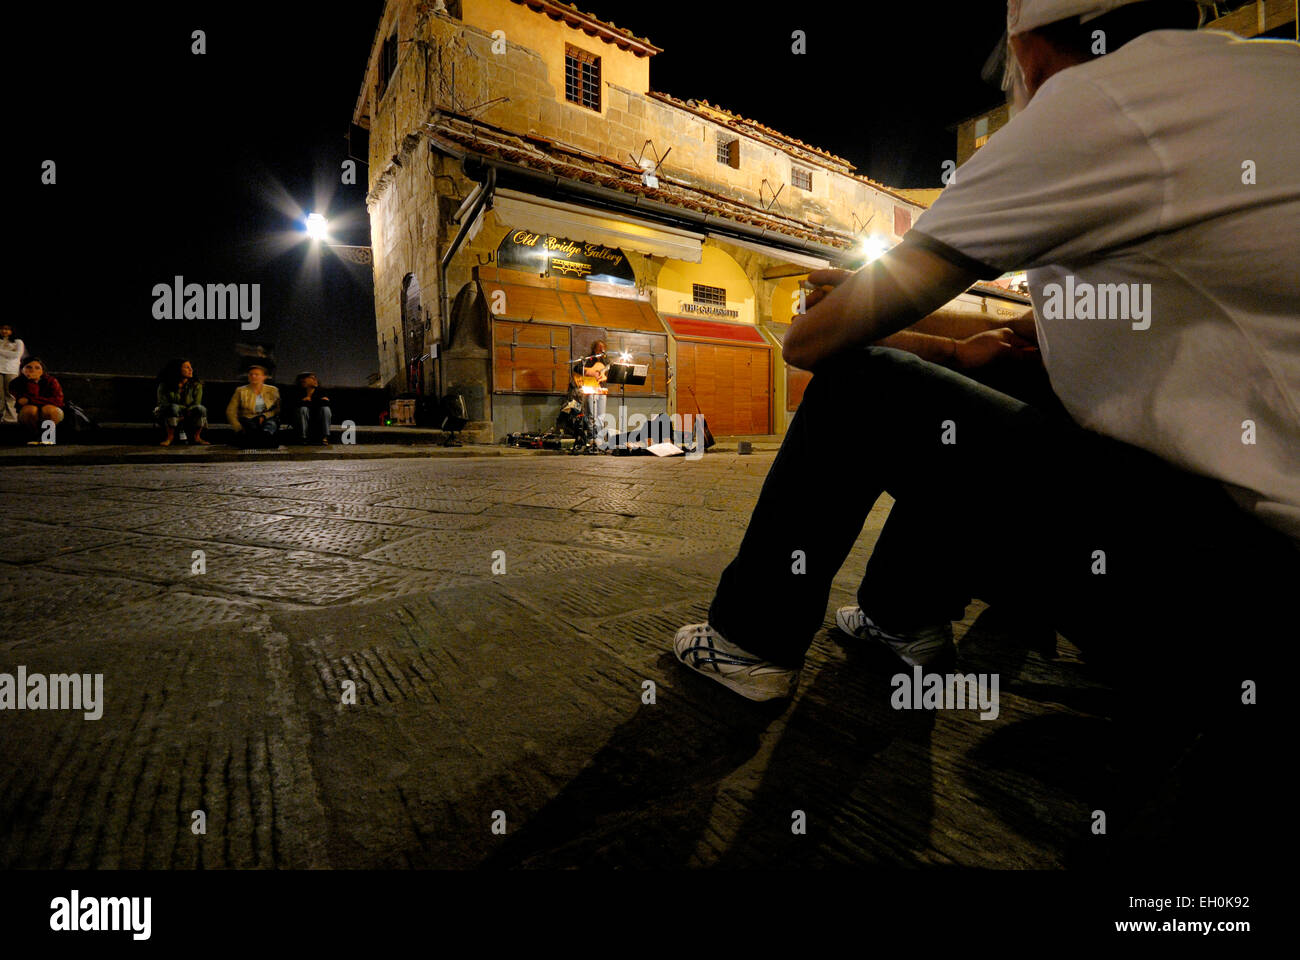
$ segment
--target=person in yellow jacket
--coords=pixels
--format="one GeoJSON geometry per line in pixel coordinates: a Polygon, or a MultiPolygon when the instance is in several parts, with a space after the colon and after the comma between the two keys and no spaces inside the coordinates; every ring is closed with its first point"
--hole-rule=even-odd
{"type": "Polygon", "coordinates": [[[247,446],[275,446],[279,428],[280,398],[278,388],[266,382],[268,372],[264,366],[252,365],[247,372],[249,383],[236,389],[227,407],[226,418],[238,436],[247,446]]]}

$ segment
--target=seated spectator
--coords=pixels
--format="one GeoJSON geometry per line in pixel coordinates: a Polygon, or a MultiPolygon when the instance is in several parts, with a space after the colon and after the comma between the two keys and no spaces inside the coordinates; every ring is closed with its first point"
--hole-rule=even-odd
{"type": "Polygon", "coordinates": [[[304,443],[319,442],[328,446],[332,415],[329,398],[320,390],[318,380],[315,374],[311,372],[299,373],[296,381],[297,387],[297,395],[294,402],[296,408],[300,439],[304,443]]]}
{"type": "Polygon", "coordinates": [[[157,405],[154,411],[155,418],[166,429],[166,437],[159,445],[170,446],[175,439],[178,425],[182,424],[191,442],[207,446],[210,442],[201,437],[201,432],[207,423],[206,408],[202,405],[203,383],[194,376],[192,363],[185,359],[177,359],[169,362],[158,377],[156,391],[157,405]]]}
{"type": "Polygon", "coordinates": [[[237,434],[237,441],[246,446],[275,447],[279,428],[280,396],[277,387],[265,382],[269,371],[264,367],[255,363],[247,370],[248,384],[236,389],[228,405],[226,413],[228,421],[237,434]]]}
{"type": "Polygon", "coordinates": [[[60,423],[64,417],[64,396],[58,380],[45,372],[43,361],[38,357],[28,357],[23,364],[20,374],[9,383],[9,393],[14,399],[19,424],[37,439],[29,441],[29,445],[53,444],[55,440],[41,438],[46,422],[60,423]]]}
{"type": "Polygon", "coordinates": [[[13,395],[9,391],[9,384],[21,374],[21,361],[26,349],[22,340],[15,337],[12,326],[6,323],[0,325],[0,396],[0,422],[11,423],[17,422],[17,411],[13,395]]]}

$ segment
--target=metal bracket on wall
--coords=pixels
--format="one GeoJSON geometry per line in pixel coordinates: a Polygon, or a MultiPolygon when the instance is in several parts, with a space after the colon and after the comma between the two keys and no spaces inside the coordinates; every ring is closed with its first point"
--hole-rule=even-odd
{"type": "Polygon", "coordinates": [[[644,168],[643,159],[645,155],[646,148],[649,147],[656,161],[652,172],[657,175],[661,166],[673,148],[670,148],[660,157],[651,139],[647,139],[644,143],[639,154],[634,157],[629,151],[628,155],[636,166],[644,168]]]}
{"type": "MultiPolygon", "coordinates": [[[[764,209],[770,211],[771,207],[776,204],[780,193],[784,190],[784,183],[773,192],[771,201],[764,204],[764,209]]],[[[764,190],[772,191],[773,188],[767,179],[763,179],[760,188],[760,203],[763,203],[763,198],[764,190]]]]}

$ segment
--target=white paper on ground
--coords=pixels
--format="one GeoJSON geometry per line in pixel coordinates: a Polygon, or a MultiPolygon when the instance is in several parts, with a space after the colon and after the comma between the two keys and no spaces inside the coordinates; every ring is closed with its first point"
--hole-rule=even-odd
{"type": "Polygon", "coordinates": [[[674,456],[684,452],[681,448],[670,442],[663,442],[658,444],[652,445],[646,448],[648,451],[658,457],[674,456]]]}

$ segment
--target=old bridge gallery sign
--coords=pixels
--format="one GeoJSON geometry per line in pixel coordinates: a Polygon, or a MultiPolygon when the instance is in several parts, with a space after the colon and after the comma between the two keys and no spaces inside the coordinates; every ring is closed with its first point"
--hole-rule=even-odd
{"type": "Polygon", "coordinates": [[[524,230],[514,230],[507,234],[498,247],[497,260],[500,267],[546,276],[559,277],[565,276],[588,280],[635,285],[635,276],[630,264],[621,250],[596,244],[537,234],[524,230]]]}

